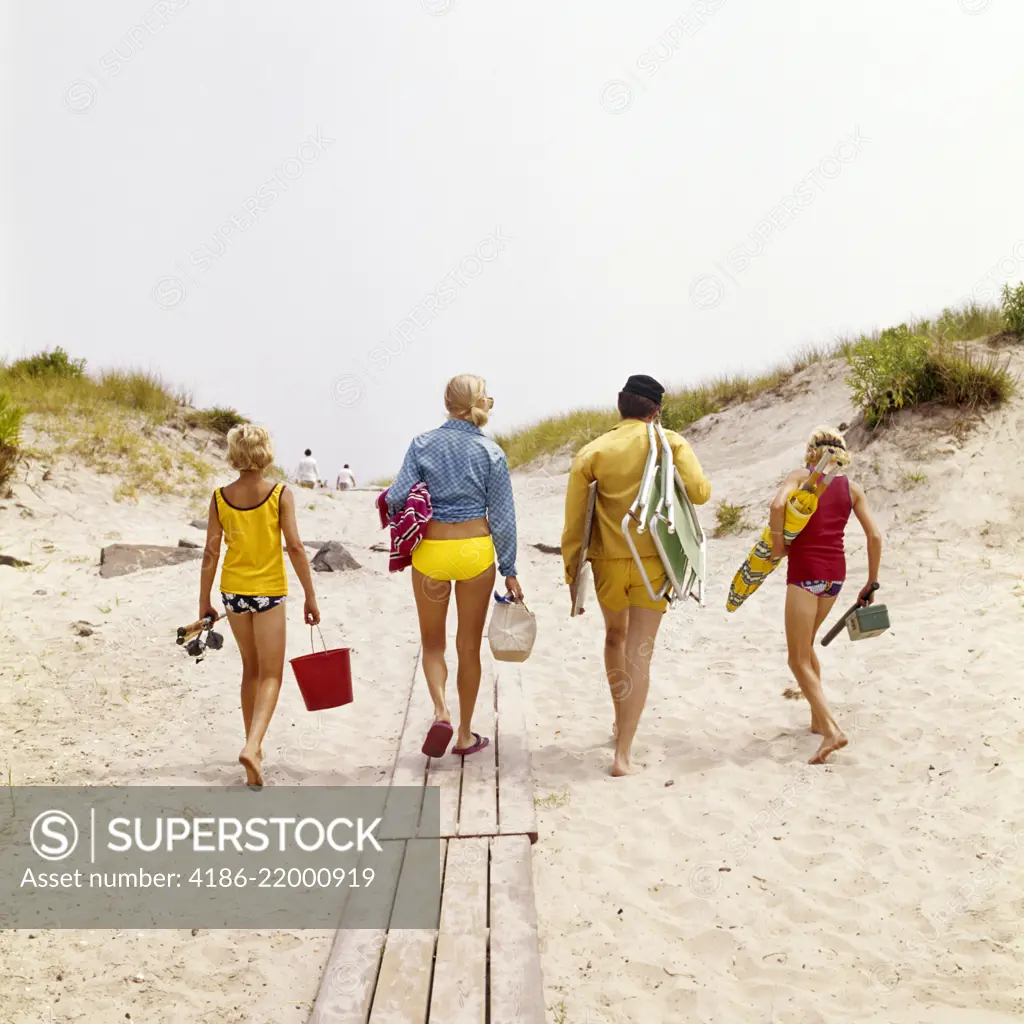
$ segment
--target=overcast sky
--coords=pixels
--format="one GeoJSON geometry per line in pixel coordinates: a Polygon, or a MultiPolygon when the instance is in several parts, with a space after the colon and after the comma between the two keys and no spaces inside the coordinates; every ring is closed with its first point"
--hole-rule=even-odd
{"type": "Polygon", "coordinates": [[[347,460],[362,480],[394,472],[411,435],[440,422],[444,381],[457,371],[484,374],[496,401],[492,424],[499,432],[573,407],[610,404],[628,373],[650,373],[669,385],[767,365],[805,344],[939,310],[969,294],[994,298],[998,282],[1024,279],[1021,197],[1024,5],[1017,0],[799,0],[701,0],[694,2],[403,0],[372,4],[107,0],[101,3],[5,0],[3,29],[4,157],[0,353],[15,356],[58,344],[100,366],[143,366],[193,390],[198,405],[233,405],[274,432],[279,462],[291,470],[308,445],[330,479],[347,460]]]}

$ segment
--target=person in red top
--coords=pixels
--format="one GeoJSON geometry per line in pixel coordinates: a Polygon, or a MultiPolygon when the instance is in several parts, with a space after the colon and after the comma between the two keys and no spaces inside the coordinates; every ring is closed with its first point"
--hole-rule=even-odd
{"type": "Polygon", "coordinates": [[[822,764],[834,752],[849,742],[832,715],[823,695],[820,664],[814,649],[815,636],[839,594],[846,577],[844,533],[851,512],[856,516],[867,537],[868,581],[859,593],[858,604],[872,603],[871,584],[877,582],[882,546],[882,535],[871,514],[865,492],[844,475],[836,475],[821,496],[817,509],[787,550],[783,532],[788,495],[800,487],[827,451],[837,456],[844,469],[851,460],[842,434],[830,427],[818,427],[811,433],[805,455],[805,467],[789,474],[771,503],[769,522],[772,533],[772,558],[788,557],[785,620],[789,666],[811,708],[811,731],[822,736],[821,745],[809,764],[822,764]]]}

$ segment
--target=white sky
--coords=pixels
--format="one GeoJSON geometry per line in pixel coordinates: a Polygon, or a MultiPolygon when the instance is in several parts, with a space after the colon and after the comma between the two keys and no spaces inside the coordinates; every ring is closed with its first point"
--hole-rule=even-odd
{"type": "Polygon", "coordinates": [[[60,343],[94,367],[137,365],[192,388],[198,405],[230,404],[274,431],[279,462],[292,470],[308,445],[331,480],[346,460],[362,480],[394,472],[410,436],[439,422],[444,381],[455,372],[480,372],[497,400],[492,425],[499,431],[574,407],[609,404],[629,372],[650,373],[669,385],[769,364],[804,344],[938,310],[971,292],[991,298],[997,281],[1024,279],[1021,195],[1024,6],[1017,0],[822,0],[673,2],[418,0],[372,4],[104,0],[103,4],[7,0],[3,22],[4,128],[0,353],[16,356],[60,343]],[[432,292],[434,314],[420,310],[380,370],[369,354],[432,292]],[[243,206],[277,172],[280,183],[251,220],[243,206]],[[218,231],[234,214],[239,224],[223,248],[218,231]]]}

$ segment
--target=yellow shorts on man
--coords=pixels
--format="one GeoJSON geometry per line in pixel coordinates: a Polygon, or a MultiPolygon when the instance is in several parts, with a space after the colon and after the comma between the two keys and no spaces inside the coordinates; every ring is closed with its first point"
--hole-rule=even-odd
{"type": "MultiPolygon", "coordinates": [[[[667,599],[663,598],[657,601],[651,599],[634,559],[630,557],[594,560],[592,564],[595,592],[600,604],[610,611],[621,611],[628,607],[638,607],[664,612],[667,608],[667,599]]],[[[659,557],[643,558],[644,569],[655,593],[660,592],[666,581],[666,575],[659,557]]]]}

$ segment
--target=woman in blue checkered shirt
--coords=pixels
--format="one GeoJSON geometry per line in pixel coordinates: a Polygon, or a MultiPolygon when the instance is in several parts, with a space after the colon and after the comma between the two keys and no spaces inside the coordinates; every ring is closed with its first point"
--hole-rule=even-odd
{"type": "Polygon", "coordinates": [[[481,677],[480,646],[495,579],[495,555],[508,592],[520,601],[523,596],[516,572],[516,517],[510,476],[504,451],[482,432],[493,404],[482,378],[467,374],[451,378],[444,393],[449,419],[440,427],[415,437],[408,449],[401,470],[387,493],[387,505],[392,516],[403,508],[413,486],[422,480],[430,494],[433,516],[412,556],[412,576],[422,641],[422,664],[434,706],[435,721],[422,748],[424,753],[435,758],[444,754],[454,734],[446,696],[447,666],[445,658],[447,611],[454,581],[458,618],[457,647],[460,723],[453,753],[466,755],[487,747],[489,739],[472,731],[472,719],[481,677]]]}

